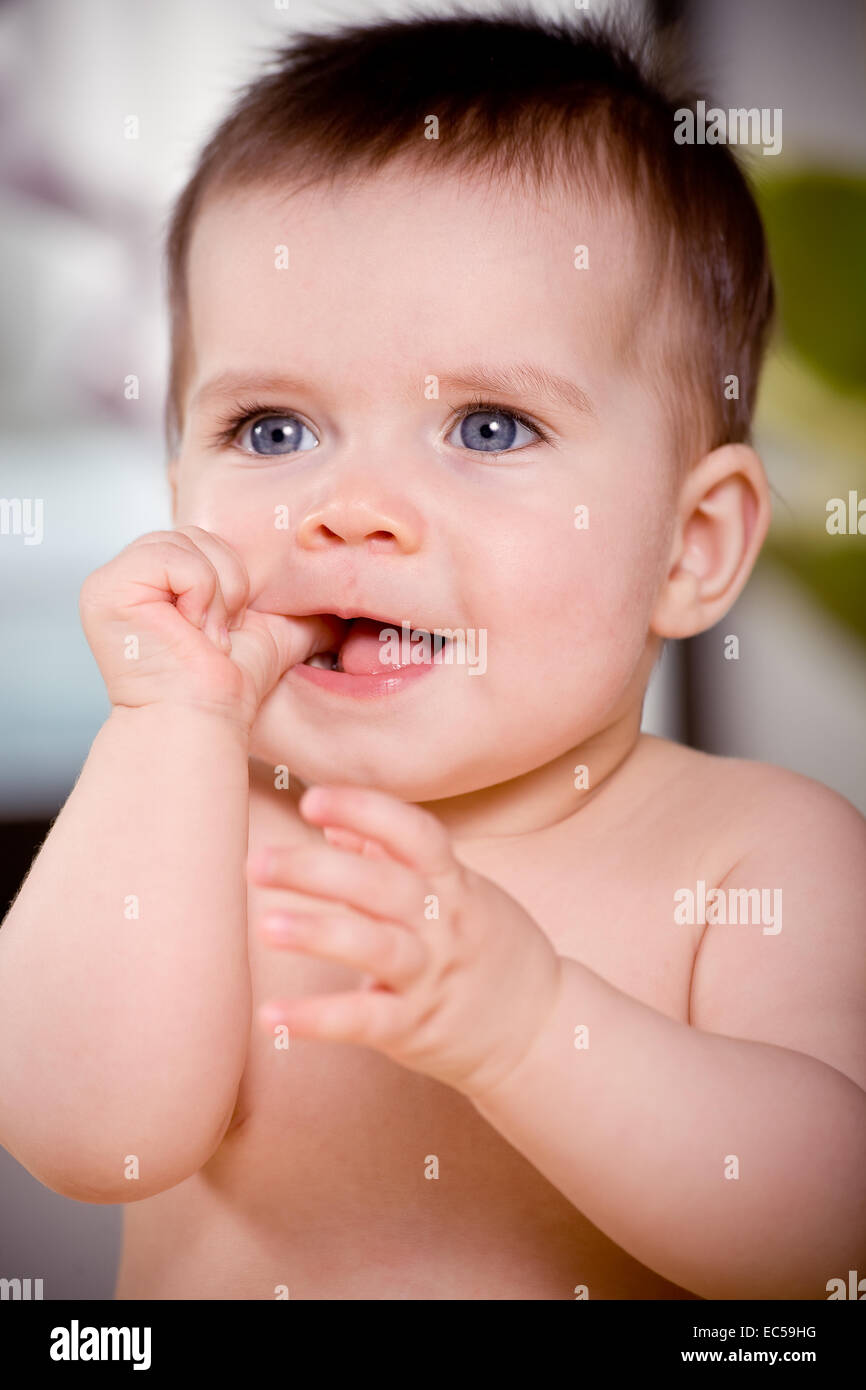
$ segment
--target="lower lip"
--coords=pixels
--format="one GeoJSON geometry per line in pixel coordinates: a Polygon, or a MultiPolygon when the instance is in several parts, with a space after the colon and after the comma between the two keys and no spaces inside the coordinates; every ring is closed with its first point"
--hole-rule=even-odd
{"type": "Polygon", "coordinates": [[[428,662],[416,665],[394,668],[393,672],[364,675],[354,675],[321,667],[301,664],[295,666],[287,674],[287,680],[297,676],[310,683],[335,694],[357,698],[372,698],[397,694],[430,673],[439,663],[428,662]]]}

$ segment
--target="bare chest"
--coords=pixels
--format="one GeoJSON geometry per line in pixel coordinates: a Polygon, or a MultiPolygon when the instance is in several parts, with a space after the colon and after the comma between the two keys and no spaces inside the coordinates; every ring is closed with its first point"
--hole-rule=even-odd
{"type": "MultiPolygon", "coordinates": [[[[456,850],[466,866],[492,879],[514,897],[534,919],[560,954],[580,961],[621,990],[675,1019],[687,1022],[691,976],[701,928],[678,925],[674,919],[675,892],[701,869],[697,858],[681,845],[666,855],[656,843],[644,847],[619,843],[605,852],[595,843],[566,858],[554,839],[516,850],[456,850]]],[[[393,1104],[404,1122],[385,1126],[387,1133],[405,1133],[422,1095],[425,1124],[434,1105],[450,1116],[454,1108],[449,1089],[401,1068],[370,1050],[263,1034],[254,1022],[247,1065],[239,1094],[237,1116],[242,1123],[269,1113],[282,1125],[288,1112],[297,1117],[310,1104],[320,1113],[326,1095],[336,1110],[331,1122],[339,1128],[339,1115],[356,1113],[349,1097],[358,1097],[371,1087],[382,1107],[393,1104]]],[[[252,885],[248,894],[248,940],[254,1010],[270,999],[353,989],[359,981],[355,971],[310,956],[268,947],[259,928],[264,915],[275,908],[296,906],[307,912],[318,909],[315,901],[285,890],[262,889],[252,885]]],[[[263,823],[251,827],[251,850],[265,844],[275,828],[263,823]]],[[[307,827],[297,826],[298,835],[311,834],[307,827]]]]}
{"type": "MultiPolygon", "coordinates": [[[[453,1089],[401,1067],[369,1049],[268,1036],[254,1021],[233,1123],[213,1158],[192,1180],[153,1200],[151,1218],[184,1237],[184,1249],[214,1240],[237,1250],[247,1274],[235,1293],[201,1291],[192,1297],[267,1297],[271,1280],[294,1285],[294,1296],[317,1298],[572,1298],[585,1285],[591,1297],[691,1298],[637,1262],[588,1221],[453,1089]]],[[[639,868],[637,847],[605,856],[596,848],[565,861],[555,844],[524,855],[460,854],[468,866],[488,875],[520,901],[561,953],[580,960],[611,983],[672,1017],[686,1020],[696,935],[672,922],[673,892],[686,867],[667,868],[655,853],[639,868]]],[[[358,975],[343,967],[266,947],[258,929],[263,914],[277,905],[303,904],[291,894],[252,888],[248,901],[249,952],[254,1010],[268,999],[352,989],[358,975]]],[[[276,829],[260,820],[251,826],[251,850],[267,842],[276,829]]],[[[150,1296],[131,1280],[127,1296],[150,1296]]],[[[199,1288],[200,1272],[184,1276],[199,1288]]]]}

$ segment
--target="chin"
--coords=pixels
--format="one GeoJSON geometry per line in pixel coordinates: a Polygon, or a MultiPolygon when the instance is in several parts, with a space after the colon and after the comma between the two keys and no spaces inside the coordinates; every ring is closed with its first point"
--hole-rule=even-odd
{"type": "Polygon", "coordinates": [[[287,768],[292,780],[306,785],[339,783],[383,791],[408,802],[430,801],[472,793],[501,779],[498,772],[471,760],[468,750],[458,748],[444,740],[440,748],[416,746],[413,756],[408,756],[404,741],[379,734],[380,747],[362,754],[354,738],[351,751],[342,750],[339,738],[321,738],[328,746],[318,746],[321,736],[310,733],[279,739],[272,730],[255,726],[250,744],[250,755],[267,769],[287,768]]]}

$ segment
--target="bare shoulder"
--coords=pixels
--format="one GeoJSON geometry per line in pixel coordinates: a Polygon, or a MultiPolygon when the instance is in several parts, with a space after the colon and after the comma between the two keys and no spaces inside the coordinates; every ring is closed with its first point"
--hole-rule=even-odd
{"type": "Polygon", "coordinates": [[[716,757],[671,745],[663,753],[673,789],[685,810],[704,817],[723,849],[724,872],[701,886],[692,907],[704,927],[694,962],[689,1014],[692,1025],[705,1031],[772,1043],[819,1058],[866,1089],[866,959],[863,904],[866,900],[866,820],[848,800],[809,777],[764,763],[716,757]]]}
{"type": "Polygon", "coordinates": [[[744,759],[711,755],[667,740],[645,735],[647,758],[655,760],[669,790],[667,801],[689,814],[696,813],[711,827],[715,836],[730,846],[729,872],[746,856],[766,852],[793,859],[803,850],[811,860],[827,855],[827,863],[839,860],[853,872],[858,868],[865,873],[866,819],[850,801],[817,780],[772,764],[744,759]]]}

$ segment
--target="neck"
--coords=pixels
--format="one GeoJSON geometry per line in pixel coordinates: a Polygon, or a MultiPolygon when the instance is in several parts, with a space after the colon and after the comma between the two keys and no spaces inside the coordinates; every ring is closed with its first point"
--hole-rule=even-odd
{"type": "MultiPolygon", "coordinates": [[[[455,841],[465,844],[495,843],[532,834],[562,822],[583,809],[607,790],[619,769],[623,768],[640,743],[641,704],[637,703],[581,743],[565,751],[550,762],[517,777],[468,793],[417,803],[437,817],[455,841]],[[575,769],[586,769],[585,776],[575,769]]],[[[250,784],[283,810],[286,796],[295,804],[307,784],[292,772],[290,793],[273,791],[273,769],[250,757],[250,784]]]]}
{"type": "Polygon", "coordinates": [[[600,795],[616,772],[634,751],[639,741],[641,709],[629,711],[588,739],[540,767],[513,779],[463,795],[420,803],[426,809],[435,815],[456,840],[475,843],[521,836],[552,826],[572,816],[600,795]],[[586,768],[585,778],[577,769],[586,768]]]}

